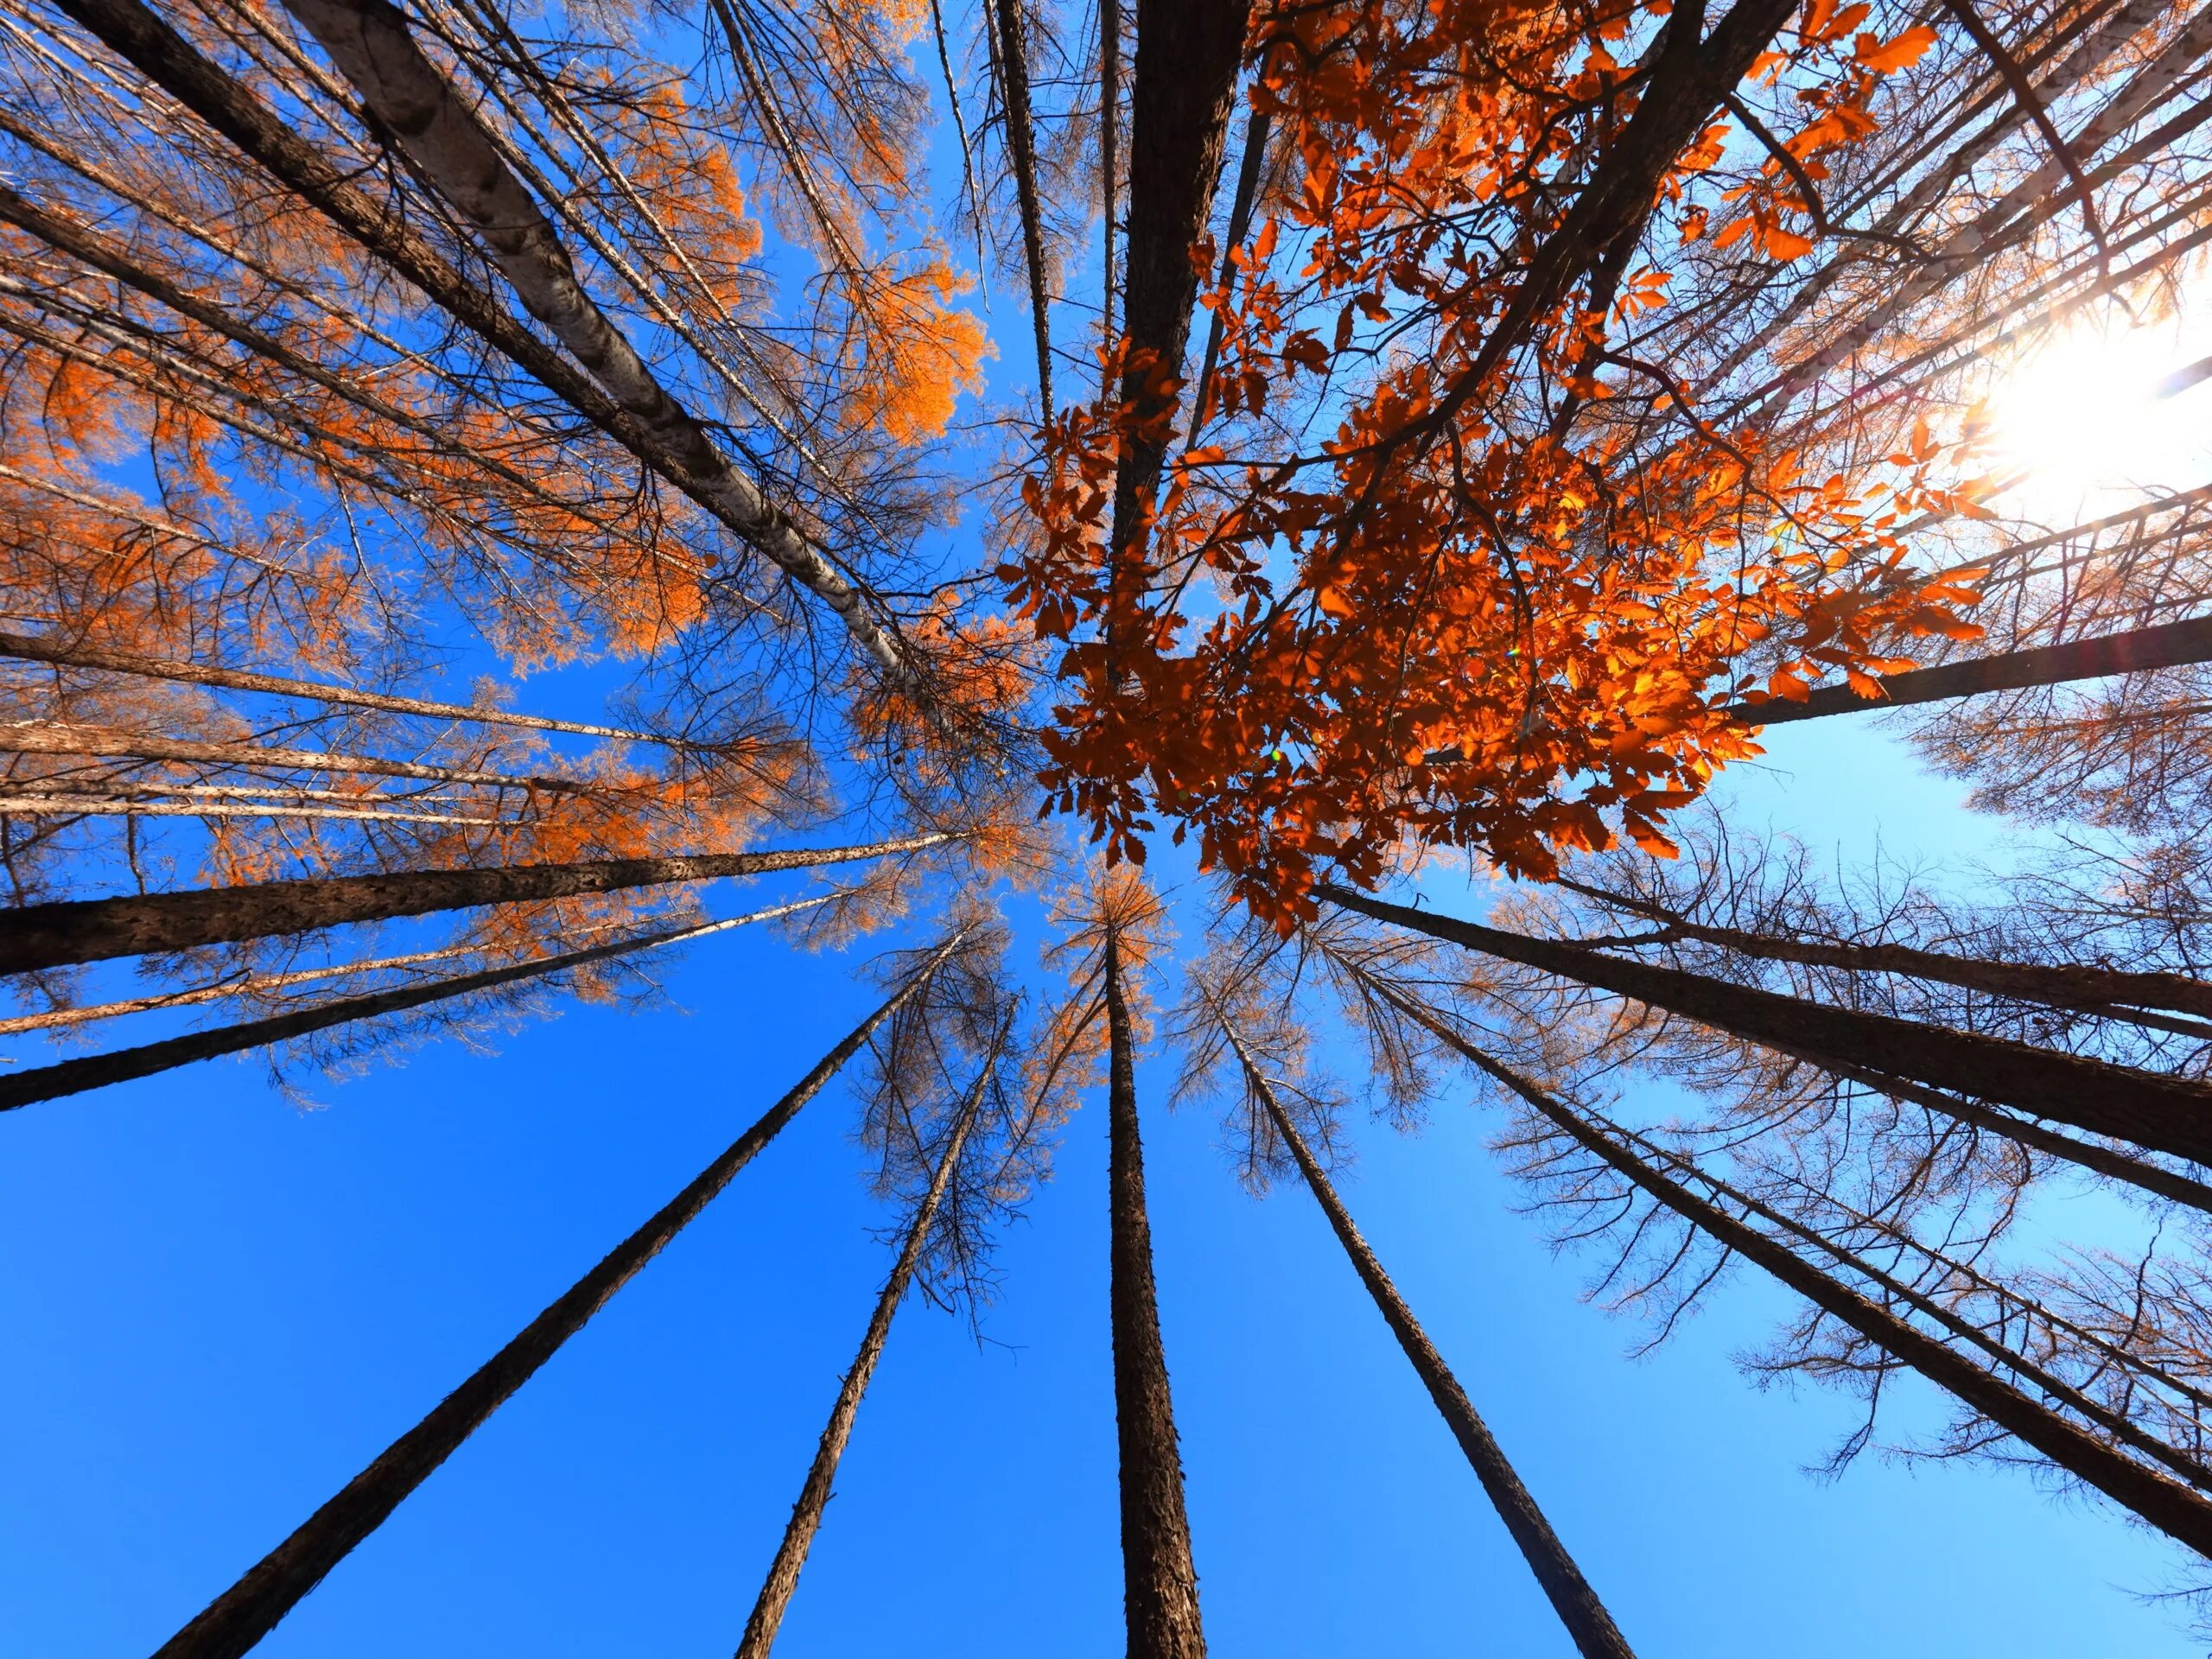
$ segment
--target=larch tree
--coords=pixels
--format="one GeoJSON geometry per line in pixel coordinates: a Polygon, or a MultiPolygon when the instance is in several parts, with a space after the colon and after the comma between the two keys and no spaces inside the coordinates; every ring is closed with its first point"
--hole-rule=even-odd
{"type": "MultiPolygon", "coordinates": [[[[2212,13],[2145,0],[640,0],[527,8],[467,0],[0,0],[0,967],[18,995],[0,1035],[57,1046],[164,1027],[10,1071],[0,1109],[251,1052],[288,1074],[586,998],[647,997],[664,952],[762,919],[816,948],[890,928],[874,1012],[725,1155],[162,1650],[199,1659],[245,1653],[864,1048],[859,1135],[897,1253],[742,1641],[765,1655],[795,1589],[893,1315],[912,1291],[980,1319],[1002,1228],[1049,1173],[1061,1127],[1087,1095],[1103,1107],[1120,1529],[1131,1659],[1205,1652],[1147,1203],[1136,1063],[1163,1003],[1191,1084],[1221,1078],[1249,1181],[1296,1170],[1583,1653],[1627,1644],[1365,1242],[1333,1181],[1352,1116],[1305,1058],[1325,1043],[1364,1049],[1375,1117],[1413,1128],[1465,1064],[1503,1107],[1509,1159],[1560,1230],[1611,1249],[1597,1294],[1673,1330],[1733,1260],[1751,1262],[1808,1307],[1757,1366],[1859,1387],[1869,1409],[1909,1370],[1957,1402],[1935,1455],[2025,1457],[2212,1556],[2212,1300],[2194,1217],[2212,1212],[2212,895],[2206,849],[2212,483],[2158,475],[2062,496],[2006,421],[2007,388],[2040,361],[2187,315],[2212,251],[2212,13]],[[1729,767],[1873,722],[2041,842],[1997,878],[1823,866],[1820,849],[1742,829],[1719,781],[1729,767]],[[2120,1198],[2113,1232],[2038,1253],[2022,1217],[2082,1186],[2120,1198]],[[1448,855],[1499,880],[1451,903],[1409,884],[1448,855]],[[1037,982],[1010,967],[1010,922],[1044,913],[1037,982]],[[711,913],[710,883],[822,879],[711,913]],[[1166,842],[1201,879],[1147,883],[1136,871],[1166,842]],[[1196,916],[1194,968],[1172,945],[1175,904],[1196,916]]],[[[2173,345],[2135,401],[2184,423],[2212,363],[2173,345]]]]}

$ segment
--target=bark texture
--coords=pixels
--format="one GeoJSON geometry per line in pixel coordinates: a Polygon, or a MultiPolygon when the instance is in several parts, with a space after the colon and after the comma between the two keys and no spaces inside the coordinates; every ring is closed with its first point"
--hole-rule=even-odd
{"type": "Polygon", "coordinates": [[[657,449],[671,456],[709,497],[721,518],[838,616],[857,645],[885,671],[896,674],[903,665],[896,644],[872,613],[866,596],[838,571],[722,453],[697,419],[668,392],[632,345],[583,288],[557,232],[521,181],[510,169],[473,109],[421,49],[398,10],[385,0],[287,0],[288,9],[321,42],[378,122],[399,143],[429,182],[474,230],[530,314],[549,329],[646,434],[657,449]]]}
{"type": "Polygon", "coordinates": [[[294,1533],[161,1648],[154,1659],[240,1659],[410,1494],[728,1185],[924,982],[957,944],[955,939],[833,1049],[800,1082],[669,1203],[568,1290],[416,1426],[390,1446],[294,1533]]]}
{"type": "Polygon", "coordinates": [[[524,776],[326,752],[138,734],[101,728],[41,722],[0,724],[0,753],[204,762],[222,766],[397,778],[462,785],[571,793],[588,791],[591,785],[579,780],[543,776],[524,776]]]}
{"type": "Polygon", "coordinates": [[[1633,1659],[1633,1651],[1455,1377],[1376,1258],[1304,1140],[1232,1032],[1239,1060],[1360,1278],[1452,1432],[1495,1508],[1584,1659],[1633,1659]]]}
{"type": "Polygon", "coordinates": [[[1119,942],[1109,934],[1106,950],[1105,994],[1109,1030],[1109,1107],[1110,1295],[1128,1659],[1202,1659],[1205,1652],[1168,1375],[1160,1329],[1134,1076],[1135,1039],[1123,984],[1119,942]]]}
{"type": "Polygon", "coordinates": [[[1006,146],[1015,184],[1035,344],[1041,413],[1049,421],[1053,412],[1049,317],[1027,43],[1021,0],[992,0],[992,25],[997,31],[1006,146]]]}
{"type": "Polygon", "coordinates": [[[562,972],[780,916],[823,901],[817,897],[718,922],[695,925],[506,966],[326,1001],[315,1007],[175,1037],[111,1052],[77,1058],[19,1072],[0,1074],[0,1111],[143,1077],[191,1063],[250,1051],[314,1033],[562,972]]]}
{"type": "Polygon", "coordinates": [[[879,1296],[855,1359],[845,1376],[791,1516],[749,1619],[735,1659],[767,1659],[830,1499],[836,1471],[897,1311],[910,1286],[935,1219],[958,1163],[996,1058],[994,1053],[963,1102],[930,1186],[910,1225],[892,1274],[879,1296]]]}
{"type": "Polygon", "coordinates": [[[1541,1116],[1656,1201],[1932,1382],[2064,1470],[2197,1553],[2212,1558],[2212,1503],[2178,1481],[2145,1467],[1820,1269],[1777,1242],[1694,1194],[1522,1077],[1483,1053],[1445,1025],[1402,1001],[1400,1005],[1469,1061],[1513,1090],[1541,1116]]]}
{"type": "Polygon", "coordinates": [[[2212,618],[2202,618],[1916,669],[1882,678],[1880,696],[1868,699],[1846,685],[1817,688],[1803,701],[1778,700],[1734,706],[1730,711],[1746,725],[1771,726],[1850,712],[1872,712],[1891,707],[1960,698],[1988,692],[2037,687],[2212,661],[2212,618]]]}
{"type": "Polygon", "coordinates": [[[1660,922],[1675,933],[1761,959],[1895,974],[1984,991],[1995,995],[2090,1011],[2139,1005],[2212,1017],[2212,984],[2167,972],[2142,973],[2069,964],[2023,963],[1972,958],[1897,944],[1866,944],[1787,938],[1697,923],[1661,906],[1563,879],[1560,886],[1660,922]]]}
{"type": "Polygon", "coordinates": [[[0,632],[0,655],[54,664],[311,700],[433,719],[506,726],[661,744],[673,741],[650,733],[560,720],[499,709],[391,696],[283,677],[212,666],[82,644],[64,644],[51,638],[0,632]]]}
{"type": "MultiPolygon", "coordinates": [[[[1181,377],[1199,276],[1192,256],[1206,225],[1222,163],[1226,129],[1246,35],[1250,0],[1138,0],[1131,99],[1124,333],[1131,348],[1154,353],[1154,370],[1126,374],[1121,395],[1145,413],[1162,412],[1150,390],[1155,376],[1181,377]]],[[[1113,536],[1116,548],[1128,547],[1139,531],[1138,498],[1156,483],[1166,450],[1162,442],[1140,439],[1128,445],[1117,476],[1113,536]]]]}
{"type": "Polygon", "coordinates": [[[2196,1081],[2119,1066],[2053,1050],[1862,1011],[1827,1006],[1673,969],[1624,960],[1565,943],[1539,939],[1394,905],[1341,888],[1324,887],[1322,896],[1360,913],[1618,995],[1780,1050],[1817,1056],[1861,1056],[1886,1071],[2202,1163],[2212,1164],[2212,1088],[2196,1081]]]}
{"type": "Polygon", "coordinates": [[[933,834],[848,848],[603,860],[454,870],[428,870],[292,880],[108,899],[39,904],[0,912],[0,972],[22,972],[131,955],[174,951],[205,945],[485,905],[543,899],[849,862],[923,849],[950,838],[933,834]]]}

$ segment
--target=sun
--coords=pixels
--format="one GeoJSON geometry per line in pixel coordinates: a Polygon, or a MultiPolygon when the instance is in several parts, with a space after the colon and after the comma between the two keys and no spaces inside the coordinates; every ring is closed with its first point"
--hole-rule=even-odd
{"type": "Polygon", "coordinates": [[[1999,373],[1986,392],[1985,451],[1996,475],[2009,481],[1997,505],[2056,529],[2212,482],[2212,303],[2155,323],[2137,325],[2122,314],[2076,321],[2029,351],[1999,373]]]}

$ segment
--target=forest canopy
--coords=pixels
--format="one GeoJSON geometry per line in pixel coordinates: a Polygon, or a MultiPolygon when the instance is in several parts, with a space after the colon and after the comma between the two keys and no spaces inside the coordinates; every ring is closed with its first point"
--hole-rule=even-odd
{"type": "Polygon", "coordinates": [[[854,959],[848,1034],[688,1185],[196,1616],[181,1607],[167,1659],[245,1654],[720,1192],[833,1080],[848,1094],[892,1262],[737,1650],[766,1659],[798,1585],[868,1384],[909,1296],[983,1320],[1000,1255],[1086,1105],[1108,1120],[1114,1382],[1129,1654],[1197,1659],[1205,1643],[1147,1206],[1137,1057],[1165,1056],[1249,1191],[1306,1188],[1579,1652],[1620,1656],[1631,1643],[1360,1230],[1337,1185],[1362,1138],[1412,1133],[1471,1090],[1535,1224],[1589,1260],[1592,1293],[1657,1344],[1732,1276],[1772,1281],[1790,1313],[1745,1368],[1847,1391],[1864,1424],[1838,1451],[2022,1464],[2170,1541],[2188,1609],[2212,1587],[2212,1181],[2211,544],[2211,12],[2147,0],[0,0],[0,868],[1,1031],[23,1039],[0,1109],[99,1116],[89,1092],[240,1054],[293,1096],[442,1037],[482,1045],[579,997],[661,1018],[663,962],[739,927],[854,959]],[[1980,870],[1860,858],[1752,819],[1721,780],[1815,720],[1848,765],[1871,744],[1956,786],[1998,853],[1980,870]],[[1910,1377],[1950,1414],[1935,1433],[1893,1430],[1886,1397],[1910,1377]]]}

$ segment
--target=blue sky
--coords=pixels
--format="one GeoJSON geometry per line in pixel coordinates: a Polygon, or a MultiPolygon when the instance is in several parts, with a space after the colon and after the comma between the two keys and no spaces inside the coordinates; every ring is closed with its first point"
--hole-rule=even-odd
{"type": "MultiPolygon", "coordinates": [[[[688,1178],[849,1025],[861,1004],[849,957],[795,957],[770,935],[741,931],[697,948],[670,980],[683,1013],[573,1009],[479,1054],[444,1044],[291,1108],[246,1064],[224,1062],[1,1119],[0,1654],[49,1659],[149,1652],[688,1178]]],[[[1854,1656],[1871,1650],[2196,1656],[2173,1613],[2134,1599],[2170,1583],[2173,1555],[2097,1506],[2050,1499],[2018,1472],[1861,1464],[1829,1485],[1803,1475],[1851,1425],[1849,1404],[1823,1391],[1758,1392],[1730,1364],[1787,1306],[1745,1275],[1656,1357],[1625,1358],[1640,1330],[1578,1302],[1584,1264],[1553,1256],[1482,1148],[1496,1123],[1456,1099],[1416,1138],[1363,1127],[1345,1199],[1638,1649],[1647,1654],[1854,1656]]],[[[279,1656],[722,1655],[734,1646],[887,1262],[843,1093],[833,1090],[290,1618],[261,1651],[279,1656]]],[[[1210,1639],[1219,1654],[1565,1655],[1571,1650],[1305,1192],[1288,1186],[1258,1202],[1238,1189],[1206,1113],[1166,1111],[1167,1064],[1141,1070],[1163,1309],[1210,1639]]],[[[978,1347],[960,1323],[913,1301],[902,1313],[778,1651],[785,1656],[1122,1652],[1106,1306],[1103,1114],[1089,1108],[1070,1125],[1056,1177],[1005,1243],[1005,1291],[978,1347]]],[[[1797,733],[1751,781],[1800,828],[1866,833],[1870,805],[1955,852],[1981,832],[1864,728],[1797,733]]]]}

